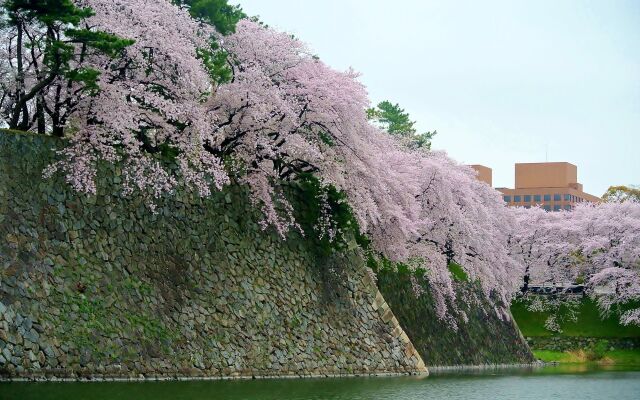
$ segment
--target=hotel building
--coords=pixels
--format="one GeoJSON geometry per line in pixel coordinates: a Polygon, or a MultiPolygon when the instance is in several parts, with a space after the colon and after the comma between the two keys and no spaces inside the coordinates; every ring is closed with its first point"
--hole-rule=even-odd
{"type": "MultiPolygon", "coordinates": [[[[575,204],[582,202],[600,202],[600,198],[584,192],[582,184],[577,182],[577,167],[571,163],[563,162],[547,162],[543,163],[515,163],[515,188],[495,188],[503,194],[504,201],[510,206],[520,206],[528,208],[532,206],[539,205],[548,211],[571,210],[575,204]]],[[[479,172],[477,178],[491,185],[492,177],[492,172],[490,168],[479,165],[470,166],[479,172]]]]}

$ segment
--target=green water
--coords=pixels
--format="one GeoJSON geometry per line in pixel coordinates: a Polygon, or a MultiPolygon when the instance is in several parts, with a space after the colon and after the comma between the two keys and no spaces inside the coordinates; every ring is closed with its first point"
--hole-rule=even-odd
{"type": "Polygon", "coordinates": [[[424,399],[577,399],[583,400],[598,399],[640,399],[640,370],[623,370],[580,367],[575,368],[547,367],[534,370],[501,370],[479,373],[440,373],[425,377],[394,377],[372,378],[259,380],[225,381],[64,383],[0,383],[0,400],[58,399],[71,400],[97,400],[110,399],[117,400],[207,400],[218,399],[241,400],[309,399],[314,400],[354,400],[401,399],[405,400],[424,399]]]}

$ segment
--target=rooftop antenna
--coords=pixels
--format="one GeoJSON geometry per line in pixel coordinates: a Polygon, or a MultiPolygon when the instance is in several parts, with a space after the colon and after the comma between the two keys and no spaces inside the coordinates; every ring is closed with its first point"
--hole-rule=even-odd
{"type": "Polygon", "coordinates": [[[545,162],[548,162],[548,144],[545,144],[545,162]]]}

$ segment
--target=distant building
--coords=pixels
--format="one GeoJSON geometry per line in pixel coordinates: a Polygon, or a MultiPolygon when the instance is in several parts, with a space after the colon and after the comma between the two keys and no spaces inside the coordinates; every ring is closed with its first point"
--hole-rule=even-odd
{"type": "MultiPolygon", "coordinates": [[[[548,211],[571,210],[575,204],[582,202],[601,202],[600,198],[584,192],[583,187],[577,180],[577,167],[571,163],[563,162],[547,162],[543,163],[515,163],[515,188],[495,188],[503,194],[504,201],[510,206],[522,206],[528,208],[532,206],[539,205],[548,211]]],[[[490,184],[492,180],[491,169],[480,165],[471,165],[478,173],[478,179],[490,184]]]]}
{"type": "Polygon", "coordinates": [[[470,165],[477,173],[477,178],[481,181],[485,182],[486,183],[490,186],[494,186],[492,184],[492,169],[488,167],[481,165],[476,165],[470,165]]]}

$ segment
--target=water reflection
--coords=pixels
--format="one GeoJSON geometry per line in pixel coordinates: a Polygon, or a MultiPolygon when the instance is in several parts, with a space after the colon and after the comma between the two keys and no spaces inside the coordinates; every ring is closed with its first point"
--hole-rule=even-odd
{"type": "Polygon", "coordinates": [[[431,370],[431,376],[466,375],[479,375],[483,376],[502,375],[529,375],[568,374],[598,372],[609,371],[640,371],[640,366],[590,363],[582,363],[580,364],[544,364],[527,366],[509,367],[503,367],[479,369],[474,368],[458,370],[431,370]]]}
{"type": "Polygon", "coordinates": [[[162,382],[48,383],[0,383],[0,400],[51,400],[55,399],[76,400],[130,400],[227,400],[316,400],[449,399],[576,399],[584,400],[609,398],[638,400],[640,391],[640,372],[612,366],[582,365],[560,365],[529,369],[498,369],[489,371],[437,372],[428,377],[415,376],[407,377],[282,380],[162,382]]]}

